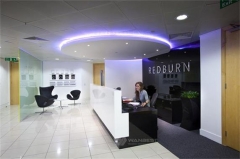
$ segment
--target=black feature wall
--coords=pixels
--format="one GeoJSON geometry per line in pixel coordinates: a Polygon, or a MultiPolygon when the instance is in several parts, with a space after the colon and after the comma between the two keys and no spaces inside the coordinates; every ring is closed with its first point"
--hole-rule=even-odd
{"type": "Polygon", "coordinates": [[[160,55],[147,59],[143,59],[143,82],[146,87],[152,85],[156,87],[158,93],[169,94],[169,88],[175,85],[182,87],[183,90],[191,90],[200,92],[200,48],[190,48],[192,49],[172,50],[168,53],[160,55]]]}

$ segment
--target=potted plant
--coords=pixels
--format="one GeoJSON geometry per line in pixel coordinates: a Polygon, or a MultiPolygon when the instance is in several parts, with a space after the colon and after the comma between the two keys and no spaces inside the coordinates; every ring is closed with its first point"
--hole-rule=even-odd
{"type": "Polygon", "coordinates": [[[199,93],[195,91],[184,91],[186,92],[182,92],[181,96],[182,108],[182,121],[180,127],[181,127],[188,130],[192,130],[199,129],[200,127],[200,102],[199,93]]]}

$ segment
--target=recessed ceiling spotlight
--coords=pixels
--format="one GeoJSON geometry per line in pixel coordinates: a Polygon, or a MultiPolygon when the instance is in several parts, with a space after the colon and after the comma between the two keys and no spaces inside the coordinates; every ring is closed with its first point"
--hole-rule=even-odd
{"type": "Polygon", "coordinates": [[[73,51],[76,52],[78,51],[73,51]]]}
{"type": "Polygon", "coordinates": [[[127,42],[126,44],[128,44],[127,42]]]}
{"type": "Polygon", "coordinates": [[[0,47],[1,49],[1,45],[0,47]]]}
{"type": "Polygon", "coordinates": [[[190,61],[192,61],[191,59],[190,61]]]}
{"type": "Polygon", "coordinates": [[[55,60],[59,60],[59,58],[55,58],[55,60]]]}
{"type": "Polygon", "coordinates": [[[183,52],[186,53],[186,52],[187,51],[183,52]]]}
{"type": "Polygon", "coordinates": [[[156,51],[159,51],[157,48],[156,51]]]}
{"type": "Polygon", "coordinates": [[[177,16],[177,18],[175,19],[179,20],[183,20],[187,19],[188,16],[184,14],[182,15],[177,16]]]}
{"type": "Polygon", "coordinates": [[[160,62],[163,63],[165,62],[160,62]]]}
{"type": "Polygon", "coordinates": [[[92,60],[88,60],[86,61],[90,61],[92,60]]]}
{"type": "Polygon", "coordinates": [[[82,56],[85,57],[85,55],[82,56]]]}
{"type": "Polygon", "coordinates": [[[104,57],[103,59],[105,59],[104,57]]]}
{"type": "Polygon", "coordinates": [[[144,56],[146,55],[145,53],[144,56]]]}
{"type": "Polygon", "coordinates": [[[86,45],[89,47],[91,45],[86,45]]]}

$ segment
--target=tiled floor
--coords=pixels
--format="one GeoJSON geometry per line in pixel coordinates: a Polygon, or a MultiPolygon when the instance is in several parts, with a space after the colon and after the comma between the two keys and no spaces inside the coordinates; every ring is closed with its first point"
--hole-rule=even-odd
{"type": "Polygon", "coordinates": [[[101,124],[96,116],[93,112],[91,107],[87,103],[82,105],[65,107],[63,110],[58,107],[52,107],[47,110],[54,112],[51,114],[33,114],[20,123],[19,120],[19,111],[18,106],[9,106],[0,109],[0,158],[12,159],[40,159],[44,158],[51,159],[55,158],[70,159],[78,159],[82,158],[87,159],[103,158],[101,159],[114,158],[140,158],[153,159],[178,158],[169,151],[158,143],[147,144],[145,145],[129,148],[119,150],[104,128],[101,124]]]}

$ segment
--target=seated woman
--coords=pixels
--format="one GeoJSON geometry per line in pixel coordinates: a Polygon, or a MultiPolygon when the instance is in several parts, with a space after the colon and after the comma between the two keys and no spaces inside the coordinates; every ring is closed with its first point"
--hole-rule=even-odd
{"type": "Polygon", "coordinates": [[[142,107],[146,106],[150,107],[148,95],[147,91],[146,91],[142,88],[144,88],[144,86],[142,82],[137,82],[135,85],[135,98],[134,96],[133,101],[138,102],[140,102],[142,107]]]}

